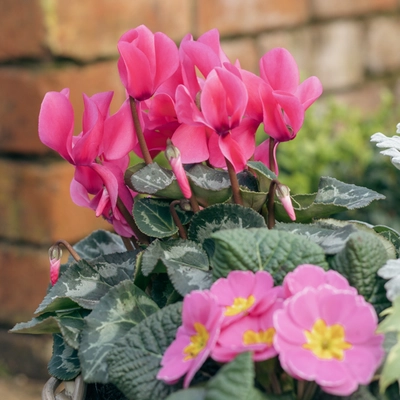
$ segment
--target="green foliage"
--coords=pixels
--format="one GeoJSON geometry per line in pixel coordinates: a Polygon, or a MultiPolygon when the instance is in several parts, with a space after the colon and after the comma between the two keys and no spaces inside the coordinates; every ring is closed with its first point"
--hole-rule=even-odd
{"type": "Polygon", "coordinates": [[[301,236],[285,232],[265,229],[252,229],[234,229],[221,231],[214,234],[211,237],[215,243],[215,250],[212,258],[213,274],[214,279],[227,276],[229,272],[234,270],[267,271],[273,276],[276,284],[281,284],[285,275],[299,265],[308,263],[327,268],[324,252],[321,247],[301,236]]]}
{"type": "MultiPolygon", "coordinates": [[[[292,193],[311,193],[317,190],[320,176],[332,176],[339,180],[368,188],[383,194],[386,198],[385,202],[376,202],[365,210],[359,211],[347,212],[342,216],[347,219],[357,219],[366,221],[376,225],[381,224],[390,226],[399,231],[400,227],[400,220],[397,216],[398,200],[400,196],[400,172],[394,168],[389,159],[379,154],[375,145],[369,142],[372,134],[379,131],[389,134],[395,134],[395,127],[398,122],[399,108],[395,103],[392,95],[388,93],[383,93],[381,105],[378,111],[367,116],[354,108],[350,108],[333,100],[327,102],[319,107],[315,105],[307,111],[303,126],[295,140],[279,144],[277,155],[280,171],[279,179],[291,188],[292,193]]],[[[258,133],[258,140],[264,140],[266,134],[258,133]]]]}
{"type": "Polygon", "coordinates": [[[163,399],[174,390],[174,387],[166,384],[156,379],[156,376],[160,368],[160,363],[162,356],[167,348],[175,338],[176,331],[181,323],[181,303],[177,303],[166,307],[147,318],[130,330],[124,338],[116,343],[108,356],[108,360],[110,379],[125,395],[128,399],[143,400],[163,399]]]}
{"type": "Polygon", "coordinates": [[[397,381],[400,386],[400,297],[397,297],[394,301],[392,307],[385,311],[386,317],[380,324],[377,331],[386,334],[391,332],[396,333],[397,341],[389,352],[380,377],[380,390],[382,393],[393,383],[397,381]]]}

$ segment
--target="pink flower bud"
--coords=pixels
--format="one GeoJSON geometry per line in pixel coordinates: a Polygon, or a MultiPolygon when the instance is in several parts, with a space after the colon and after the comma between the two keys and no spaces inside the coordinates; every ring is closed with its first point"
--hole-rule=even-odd
{"type": "Polygon", "coordinates": [[[190,199],[192,197],[192,193],[189,182],[182,164],[181,160],[181,156],[178,148],[174,146],[168,138],[167,142],[167,146],[165,152],[166,157],[170,164],[173,171],[175,175],[179,186],[181,190],[183,195],[186,199],[190,199]]]}
{"type": "Polygon", "coordinates": [[[276,194],[278,198],[281,202],[285,210],[292,221],[296,221],[296,217],[295,212],[292,203],[290,195],[290,189],[285,185],[278,183],[276,187],[276,194]]]}
{"type": "Polygon", "coordinates": [[[53,287],[56,282],[57,282],[59,275],[61,262],[62,252],[61,248],[57,245],[50,247],[49,251],[50,273],[50,280],[53,287]]]}

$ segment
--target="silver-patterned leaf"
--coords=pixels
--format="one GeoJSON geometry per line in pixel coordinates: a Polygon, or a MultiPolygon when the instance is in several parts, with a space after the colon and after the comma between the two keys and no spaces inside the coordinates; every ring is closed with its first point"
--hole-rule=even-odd
{"type": "Polygon", "coordinates": [[[53,353],[48,365],[48,370],[50,374],[60,380],[66,381],[74,379],[81,372],[80,365],[77,351],[71,347],[64,341],[63,336],[59,334],[55,334],[53,337],[53,353]]]}
{"type": "Polygon", "coordinates": [[[142,291],[134,285],[132,281],[128,280],[121,283],[110,290],[100,301],[89,316],[85,320],[85,326],[82,332],[79,356],[81,362],[83,378],[87,382],[91,382],[108,383],[108,370],[106,360],[107,355],[117,341],[123,338],[129,330],[150,315],[158,310],[157,305],[142,291]]]}

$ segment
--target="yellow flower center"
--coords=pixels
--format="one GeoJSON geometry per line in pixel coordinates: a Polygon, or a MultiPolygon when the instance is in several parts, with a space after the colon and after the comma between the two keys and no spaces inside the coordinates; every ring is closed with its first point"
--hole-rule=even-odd
{"type": "Polygon", "coordinates": [[[207,330],[203,324],[196,322],[194,324],[194,328],[197,333],[191,336],[190,339],[191,343],[185,347],[183,351],[185,355],[184,361],[187,361],[197,357],[198,354],[204,349],[207,344],[209,338],[209,334],[207,330]]]}
{"type": "Polygon", "coordinates": [[[330,359],[334,358],[340,361],[342,361],[344,357],[344,350],[350,349],[352,345],[345,341],[345,332],[343,326],[336,324],[328,327],[322,319],[318,319],[310,331],[305,330],[304,333],[307,339],[307,343],[303,344],[303,348],[310,350],[314,353],[314,355],[321,359],[330,359]]]}
{"type": "Polygon", "coordinates": [[[253,305],[255,301],[255,297],[251,294],[247,299],[242,297],[238,297],[234,299],[233,305],[229,306],[226,307],[225,316],[233,316],[246,311],[247,310],[253,305]]]}
{"type": "Polygon", "coordinates": [[[257,332],[250,330],[244,332],[243,337],[243,343],[246,345],[259,344],[263,344],[272,345],[274,334],[275,336],[275,329],[271,327],[266,330],[261,330],[257,332]]]}

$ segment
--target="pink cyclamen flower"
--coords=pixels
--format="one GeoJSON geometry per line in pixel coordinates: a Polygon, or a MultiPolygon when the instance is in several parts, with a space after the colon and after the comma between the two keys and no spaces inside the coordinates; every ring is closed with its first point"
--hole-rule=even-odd
{"type": "Polygon", "coordinates": [[[182,164],[179,149],[173,145],[171,141],[168,138],[167,143],[167,147],[165,152],[167,160],[168,160],[175,175],[179,186],[183,194],[186,199],[190,199],[192,197],[192,193],[190,185],[185,171],[182,164]]]}
{"type": "Polygon", "coordinates": [[[274,315],[274,325],[276,332],[274,338],[274,345],[279,354],[279,358],[282,368],[294,378],[315,381],[325,392],[341,396],[347,396],[354,392],[360,384],[365,385],[370,382],[384,355],[382,344],[385,336],[376,334],[377,322],[377,316],[373,307],[360,296],[348,290],[340,290],[328,285],[323,285],[316,288],[305,288],[284,302],[283,309],[277,311],[274,315]]]}
{"type": "MultiPolygon", "coordinates": [[[[277,174],[278,170],[276,159],[276,149],[279,143],[294,139],[302,126],[304,121],[304,114],[306,110],[322,93],[322,85],[318,78],[313,76],[299,84],[299,71],[296,62],[290,52],[283,48],[274,48],[265,54],[260,61],[260,74],[262,81],[258,88],[262,106],[264,130],[274,141],[273,146],[273,160],[270,159],[269,148],[271,139],[267,140],[257,147],[255,154],[255,159],[264,162],[269,168],[273,168],[277,174]]],[[[250,86],[255,87],[255,79],[252,77],[250,86]]],[[[257,112],[252,111],[259,114],[259,110],[256,106],[257,112]]]]}
{"type": "MultiPolygon", "coordinates": [[[[129,153],[133,148],[137,141],[134,131],[129,101],[125,101],[115,114],[109,116],[109,109],[113,94],[112,92],[99,93],[90,97],[83,95],[85,108],[83,116],[82,131],[78,136],[73,136],[74,120],[74,114],[72,106],[69,100],[69,90],[65,89],[60,92],[48,92],[45,96],[41,106],[39,117],[39,136],[41,141],[50,148],[56,151],[65,159],[75,167],[74,179],[71,184],[71,197],[76,204],[94,209],[97,216],[102,215],[113,224],[117,232],[125,236],[130,236],[134,233],[129,229],[119,230],[119,222],[114,224],[115,216],[119,215],[116,207],[118,196],[129,210],[133,200],[131,194],[124,183],[123,175],[129,163],[129,153]]],[[[121,214],[119,220],[124,220],[121,214]]]]}
{"type": "Polygon", "coordinates": [[[214,167],[226,167],[225,159],[230,161],[237,173],[246,168],[247,160],[254,154],[255,144],[255,132],[258,125],[252,120],[243,117],[247,106],[248,94],[239,72],[233,65],[226,69],[217,67],[210,72],[204,83],[200,97],[200,103],[192,97],[188,89],[184,85],[179,85],[176,92],[176,108],[178,120],[181,124],[172,137],[172,142],[181,150],[183,163],[201,162],[208,160],[214,167]]]}
{"type": "Polygon", "coordinates": [[[310,287],[317,288],[322,285],[327,284],[336,288],[336,289],[347,290],[357,295],[357,290],[351,286],[345,277],[333,270],[325,271],[322,267],[309,264],[303,264],[298,266],[291,272],[286,275],[283,282],[283,294],[284,298],[291,297],[305,288],[310,287]]]}
{"type": "Polygon", "coordinates": [[[277,183],[276,192],[276,194],[278,198],[281,202],[285,210],[292,221],[296,221],[296,217],[292,202],[290,195],[290,190],[287,186],[280,183],[277,183]]]}
{"type": "Polygon", "coordinates": [[[55,246],[50,247],[49,251],[50,273],[50,282],[53,287],[58,280],[60,271],[62,252],[61,248],[57,245],[53,245],[55,246]]]}
{"type": "Polygon", "coordinates": [[[158,87],[174,74],[179,65],[179,58],[177,46],[169,37],[160,32],[153,34],[146,26],[142,25],[134,29],[130,30],[121,36],[118,43],[118,49],[120,56],[118,63],[118,68],[121,80],[129,95],[136,100],[141,101],[148,99],[154,94],[158,87]]]}
{"type": "Polygon", "coordinates": [[[167,383],[172,384],[176,383],[182,376],[186,374],[184,381],[184,387],[187,388],[195,374],[200,368],[210,354],[217,340],[220,330],[222,315],[222,310],[217,304],[215,297],[208,291],[194,291],[184,297],[182,315],[182,326],[179,327],[175,339],[165,352],[161,362],[162,367],[157,375],[157,379],[161,379],[167,383]]]}

